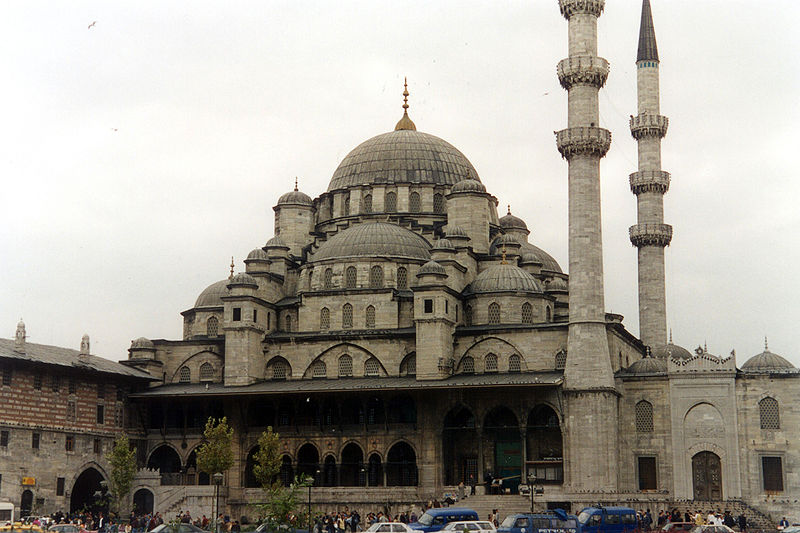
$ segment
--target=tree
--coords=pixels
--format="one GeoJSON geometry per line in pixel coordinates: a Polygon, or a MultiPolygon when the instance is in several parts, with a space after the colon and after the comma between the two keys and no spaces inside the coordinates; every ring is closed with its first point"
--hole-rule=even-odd
{"type": "Polygon", "coordinates": [[[219,419],[215,419],[211,416],[207,421],[203,435],[204,437],[204,443],[199,446],[197,452],[197,469],[210,475],[217,473],[222,473],[229,469],[233,463],[233,452],[232,448],[233,434],[233,429],[228,426],[226,417],[219,419]]]}
{"type": "Polygon", "coordinates": [[[268,427],[260,436],[258,442],[258,449],[254,456],[254,476],[264,491],[270,493],[280,482],[278,476],[281,466],[281,456],[279,448],[279,434],[273,432],[272,427],[268,427]]]}
{"type": "Polygon", "coordinates": [[[122,504],[130,489],[137,469],[136,458],[136,448],[131,448],[128,438],[124,433],[115,440],[113,447],[108,455],[107,459],[111,467],[111,476],[110,491],[117,508],[118,514],[121,510],[122,504]]]}

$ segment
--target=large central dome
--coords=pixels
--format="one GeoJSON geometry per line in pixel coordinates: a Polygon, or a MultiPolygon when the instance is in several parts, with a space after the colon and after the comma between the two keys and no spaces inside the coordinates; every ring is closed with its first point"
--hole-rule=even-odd
{"type": "Polygon", "coordinates": [[[452,185],[462,180],[471,179],[480,181],[477,172],[467,158],[457,149],[447,142],[435,136],[413,130],[402,129],[378,135],[360,144],[347,155],[335,171],[328,187],[328,191],[366,184],[398,184],[402,183],[421,184],[452,185]]]}

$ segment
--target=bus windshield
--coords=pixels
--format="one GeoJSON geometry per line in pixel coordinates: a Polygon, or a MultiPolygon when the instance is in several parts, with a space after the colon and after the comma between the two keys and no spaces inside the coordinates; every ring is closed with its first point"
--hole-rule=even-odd
{"type": "Polygon", "coordinates": [[[418,520],[418,522],[424,526],[429,526],[433,523],[434,517],[428,513],[426,511],[418,520]]]}

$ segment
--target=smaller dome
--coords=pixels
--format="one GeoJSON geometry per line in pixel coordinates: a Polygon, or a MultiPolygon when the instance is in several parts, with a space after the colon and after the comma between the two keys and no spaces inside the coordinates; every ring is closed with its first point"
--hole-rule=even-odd
{"type": "Polygon", "coordinates": [[[525,222],[521,219],[511,214],[510,210],[509,208],[508,214],[499,219],[500,226],[505,229],[518,229],[526,231],[529,231],[525,222]]]}
{"type": "Polygon", "coordinates": [[[495,248],[497,253],[501,253],[503,246],[510,247],[508,246],[519,248],[521,245],[518,239],[514,236],[510,234],[504,234],[497,237],[494,242],[495,248]]]}
{"type": "Polygon", "coordinates": [[[446,238],[441,238],[434,243],[433,250],[453,250],[454,247],[451,241],[446,238]]]}
{"type": "Polygon", "coordinates": [[[567,281],[561,278],[556,277],[549,280],[546,285],[546,291],[568,291],[568,285],[567,281]]]}
{"type": "Polygon", "coordinates": [[[773,353],[766,349],[765,351],[750,358],[742,365],[741,369],[746,372],[764,372],[785,371],[796,370],[796,368],[787,360],[781,356],[773,353]]]}
{"type": "Polygon", "coordinates": [[[131,349],[154,349],[154,343],[150,340],[144,337],[140,337],[131,341],[131,349]]]}
{"type": "Polygon", "coordinates": [[[445,233],[447,239],[469,239],[469,237],[465,230],[459,226],[455,225],[448,225],[445,233]]]}
{"type": "Polygon", "coordinates": [[[289,204],[309,206],[313,205],[312,199],[307,195],[297,189],[297,185],[295,185],[295,189],[282,195],[278,200],[277,205],[285,205],[289,204]]]}
{"type": "Polygon", "coordinates": [[[682,347],[669,342],[668,344],[662,345],[657,347],[652,350],[652,354],[656,358],[665,360],[669,358],[679,360],[688,360],[694,357],[689,351],[682,347]]]}
{"type": "Polygon", "coordinates": [[[484,185],[480,182],[476,180],[472,179],[466,179],[458,182],[451,188],[451,193],[461,193],[472,192],[485,193],[486,189],[484,185]]]}
{"type": "Polygon", "coordinates": [[[253,286],[257,288],[258,284],[255,278],[248,274],[244,272],[240,272],[233,276],[229,281],[227,287],[236,286],[253,286]]]}
{"type": "Polygon", "coordinates": [[[257,261],[262,260],[269,261],[268,256],[266,252],[261,248],[256,248],[249,253],[247,257],[246,261],[257,261]]]}
{"type": "Polygon", "coordinates": [[[311,260],[316,261],[326,259],[350,257],[387,257],[421,259],[430,260],[430,247],[427,241],[419,234],[395,224],[382,222],[372,222],[354,225],[334,235],[320,245],[313,255],[311,260]]]}
{"type": "Polygon", "coordinates": [[[666,361],[651,356],[647,356],[634,362],[627,369],[627,373],[638,374],[645,374],[662,373],[666,372],[666,361]]]}
{"type": "Polygon", "coordinates": [[[275,236],[266,242],[265,248],[284,248],[288,249],[289,248],[279,236],[275,236]]]}
{"type": "Polygon", "coordinates": [[[199,295],[195,303],[195,307],[213,307],[222,306],[223,304],[221,297],[227,295],[227,286],[229,282],[229,279],[224,279],[209,286],[199,295]]]}
{"type": "Polygon", "coordinates": [[[523,292],[533,292],[538,293],[542,292],[539,282],[531,275],[519,267],[509,264],[501,264],[491,266],[479,274],[467,288],[465,292],[474,294],[483,293],[491,293],[504,291],[523,292]]]}
{"type": "Polygon", "coordinates": [[[430,274],[436,275],[447,276],[446,269],[438,263],[436,261],[430,260],[423,265],[419,270],[417,274],[418,277],[423,275],[430,274]]]}

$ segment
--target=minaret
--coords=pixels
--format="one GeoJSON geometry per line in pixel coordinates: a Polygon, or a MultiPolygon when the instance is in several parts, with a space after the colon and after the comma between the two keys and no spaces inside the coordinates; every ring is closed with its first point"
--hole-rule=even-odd
{"type": "Polygon", "coordinates": [[[638,115],[630,118],[630,130],[638,145],[638,171],[630,175],[630,186],[637,199],[637,224],[630,227],[629,232],[631,243],[638,248],[638,272],[640,336],[643,343],[654,348],[667,342],[664,248],[670,243],[672,236],[672,226],[663,223],[663,197],[669,187],[670,174],[661,170],[661,140],[667,132],[668,118],[660,115],[659,94],[659,60],[649,0],[643,0],[637,59],[638,115]]]}
{"type": "Polygon", "coordinates": [[[604,7],[604,0],[559,0],[561,13],[568,21],[569,43],[569,57],[558,63],[559,82],[568,92],[568,128],[556,133],[557,149],[568,162],[569,230],[569,305],[568,350],[563,389],[566,401],[564,420],[568,438],[565,460],[565,482],[574,491],[616,491],[617,437],[617,398],[607,339],[604,299],[599,163],[610,147],[611,133],[599,126],[598,92],[607,79],[609,68],[607,61],[597,56],[597,20],[604,7]]]}

